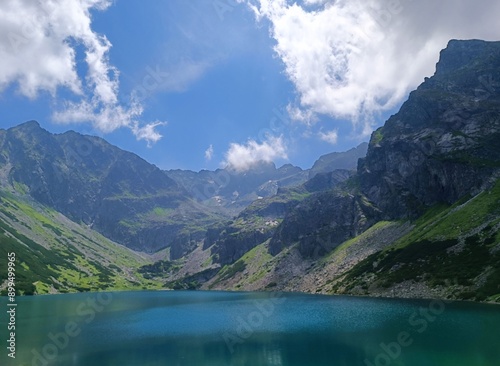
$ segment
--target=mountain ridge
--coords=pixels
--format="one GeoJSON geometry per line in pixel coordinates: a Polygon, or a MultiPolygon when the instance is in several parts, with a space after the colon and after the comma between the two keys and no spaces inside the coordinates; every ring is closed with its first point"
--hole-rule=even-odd
{"type": "Polygon", "coordinates": [[[359,161],[357,174],[333,189],[306,197],[288,209],[267,240],[254,244],[252,249],[232,264],[223,266],[220,272],[207,282],[197,284],[202,288],[245,290],[272,289],[287,291],[298,289],[311,292],[381,296],[432,297],[486,301],[500,301],[499,215],[498,182],[500,175],[500,151],[497,146],[500,129],[500,89],[495,81],[500,79],[500,42],[470,41],[452,41],[442,53],[435,76],[426,79],[409,97],[398,113],[389,118],[385,125],[372,134],[367,156],[359,161]],[[446,270],[440,272],[439,263],[444,263],[446,270]],[[360,211],[360,203],[366,208],[360,211]]]}
{"type": "MultiPolygon", "coordinates": [[[[42,186],[41,202],[50,205],[52,184],[62,177],[88,195],[99,190],[77,186],[85,178],[93,188],[109,176],[113,183],[105,187],[99,217],[89,207],[81,221],[118,239],[143,238],[152,250],[166,248],[154,263],[145,264],[138,271],[143,278],[172,289],[271,290],[381,296],[434,297],[483,301],[500,301],[500,215],[499,208],[500,149],[496,143],[500,137],[500,75],[500,42],[452,40],[442,53],[434,76],[427,78],[409,97],[398,112],[372,134],[370,142],[344,154],[328,154],[320,158],[310,171],[288,165],[260,164],[256,170],[240,174],[226,170],[192,172],[179,170],[166,172],[131,157],[114,164],[85,153],[79,162],[68,149],[75,146],[70,134],[58,141],[42,133],[38,138],[53,142],[39,151],[32,147],[36,134],[20,142],[7,138],[8,133],[0,130],[0,177],[12,192],[28,194],[36,187],[42,186]],[[358,169],[334,169],[339,158],[353,162],[358,169]],[[44,170],[52,169],[55,161],[60,176],[44,176],[44,170]],[[143,182],[148,173],[158,178],[156,182],[143,182]],[[368,150],[365,158],[357,158],[364,148],[368,150]],[[94,177],[89,166],[99,173],[94,177]],[[89,222],[85,215],[98,220],[89,222]],[[78,170],[71,168],[77,160],[78,170]]],[[[99,149],[99,143],[90,141],[92,149],[99,149]]],[[[65,194],[63,203],[74,196],[65,194]]]]}
{"type": "Polygon", "coordinates": [[[28,198],[37,203],[60,212],[75,222],[98,232],[116,242],[136,250],[152,253],[160,250],[173,260],[181,258],[193,250],[204,238],[206,230],[215,223],[226,221],[259,197],[273,196],[281,187],[280,179],[287,180],[282,186],[292,185],[305,180],[308,172],[288,164],[277,169],[273,164],[263,163],[253,170],[240,174],[220,169],[214,172],[206,171],[197,172],[164,171],[133,153],[119,149],[100,137],[84,135],[74,131],[53,134],[42,128],[37,121],[31,120],[6,130],[0,129],[0,191],[17,196],[22,200],[28,198]],[[225,207],[217,202],[220,194],[229,195],[238,189],[247,196],[231,207],[225,207]],[[170,176],[180,173],[192,176],[201,193],[197,195],[193,186],[184,187],[182,178],[170,176]],[[196,181],[198,175],[205,176],[196,181]]]}

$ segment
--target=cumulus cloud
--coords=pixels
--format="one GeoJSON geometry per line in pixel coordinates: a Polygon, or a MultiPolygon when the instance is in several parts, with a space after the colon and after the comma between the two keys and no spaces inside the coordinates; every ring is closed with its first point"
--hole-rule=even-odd
{"type": "Polygon", "coordinates": [[[294,83],[299,96],[298,105],[291,108],[291,117],[308,122],[307,116],[319,114],[352,121],[356,130],[363,133],[370,133],[374,116],[391,109],[401,103],[408,93],[422,82],[424,77],[432,75],[439,52],[452,38],[463,39],[476,38],[496,40],[500,38],[500,23],[497,19],[500,9],[500,3],[495,0],[465,1],[445,0],[440,1],[430,0],[413,1],[409,0],[306,0],[298,3],[291,0],[246,0],[258,20],[267,19],[271,25],[271,35],[276,43],[274,49],[284,64],[287,77],[294,83]]]}
{"type": "Polygon", "coordinates": [[[321,140],[331,144],[334,145],[337,143],[338,137],[338,131],[336,130],[331,130],[333,131],[325,132],[321,132],[319,133],[319,137],[321,140]]]}
{"type": "Polygon", "coordinates": [[[205,152],[205,157],[206,161],[211,161],[213,157],[214,149],[213,150],[213,145],[210,145],[205,152]]]}
{"type": "Polygon", "coordinates": [[[119,91],[119,71],[109,63],[108,54],[112,46],[107,38],[94,32],[91,26],[91,10],[106,10],[112,3],[107,0],[56,0],[52,1],[6,0],[0,2],[0,32],[3,36],[0,40],[0,92],[12,84],[16,85],[18,93],[32,99],[36,98],[42,92],[48,92],[55,98],[59,88],[63,88],[70,91],[75,98],[71,101],[63,101],[58,107],[53,117],[56,122],[67,123],[91,123],[96,128],[104,132],[109,132],[121,127],[127,127],[140,139],[145,140],[149,143],[158,141],[162,136],[154,129],[164,123],[159,121],[143,125],[139,119],[143,111],[142,105],[133,101],[127,106],[120,104],[118,97],[119,91]],[[76,56],[78,47],[83,48],[85,55],[84,60],[86,75],[82,76],[78,74],[76,56]]]}
{"type": "Polygon", "coordinates": [[[239,172],[249,170],[260,162],[271,162],[277,158],[287,159],[287,150],[286,145],[282,136],[278,137],[269,137],[266,141],[259,143],[252,139],[248,140],[246,144],[242,144],[232,143],[225,155],[225,161],[222,163],[229,168],[239,172]]]}

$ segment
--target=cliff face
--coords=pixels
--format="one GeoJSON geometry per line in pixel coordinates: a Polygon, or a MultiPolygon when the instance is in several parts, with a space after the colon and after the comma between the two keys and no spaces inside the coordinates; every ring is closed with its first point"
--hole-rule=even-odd
{"type": "Polygon", "coordinates": [[[358,169],[362,192],[390,218],[415,217],[422,213],[425,208],[437,203],[451,203],[468,194],[474,194],[483,189],[489,178],[500,166],[500,147],[498,143],[500,136],[500,42],[451,41],[446,49],[442,51],[435,75],[427,80],[414,91],[398,113],[390,118],[383,127],[374,132],[369,147],[367,157],[360,162],[358,169]]]}
{"type": "Polygon", "coordinates": [[[326,254],[347,240],[360,234],[377,222],[378,210],[361,195],[354,195],[341,191],[330,190],[307,198],[287,213],[283,222],[278,228],[269,245],[269,252],[274,256],[293,244],[298,243],[299,252],[304,257],[313,257],[317,258],[326,254]]]}

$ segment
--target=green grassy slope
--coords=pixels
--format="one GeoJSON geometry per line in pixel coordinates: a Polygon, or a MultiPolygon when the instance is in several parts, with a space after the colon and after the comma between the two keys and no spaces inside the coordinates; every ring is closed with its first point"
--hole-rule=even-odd
{"type": "Polygon", "coordinates": [[[453,288],[453,292],[447,295],[451,298],[485,301],[500,301],[500,180],[493,187],[472,198],[463,199],[450,207],[438,206],[431,209],[414,223],[414,229],[384,250],[371,255],[359,263],[333,284],[332,293],[360,293],[368,294],[393,287],[406,281],[422,284],[431,289],[453,288]]]}
{"type": "Polygon", "coordinates": [[[5,192],[0,192],[0,287],[5,294],[5,281],[7,277],[7,253],[16,252],[16,289],[19,294],[36,294],[65,292],[157,288],[161,287],[156,281],[145,279],[137,270],[140,266],[151,262],[148,258],[110,241],[89,228],[74,223],[56,211],[35,203],[24,196],[20,196],[5,192]]]}

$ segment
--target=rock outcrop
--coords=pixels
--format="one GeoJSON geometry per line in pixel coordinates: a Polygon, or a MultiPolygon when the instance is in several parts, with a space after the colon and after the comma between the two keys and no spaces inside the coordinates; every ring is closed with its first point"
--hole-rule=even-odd
{"type": "Polygon", "coordinates": [[[390,218],[415,217],[422,213],[425,208],[438,203],[453,203],[465,195],[478,193],[500,165],[500,60],[500,42],[468,41],[451,41],[446,49],[442,51],[435,75],[429,78],[412,93],[399,112],[388,120],[385,125],[373,133],[366,158],[360,161],[358,171],[362,192],[390,218]]]}

